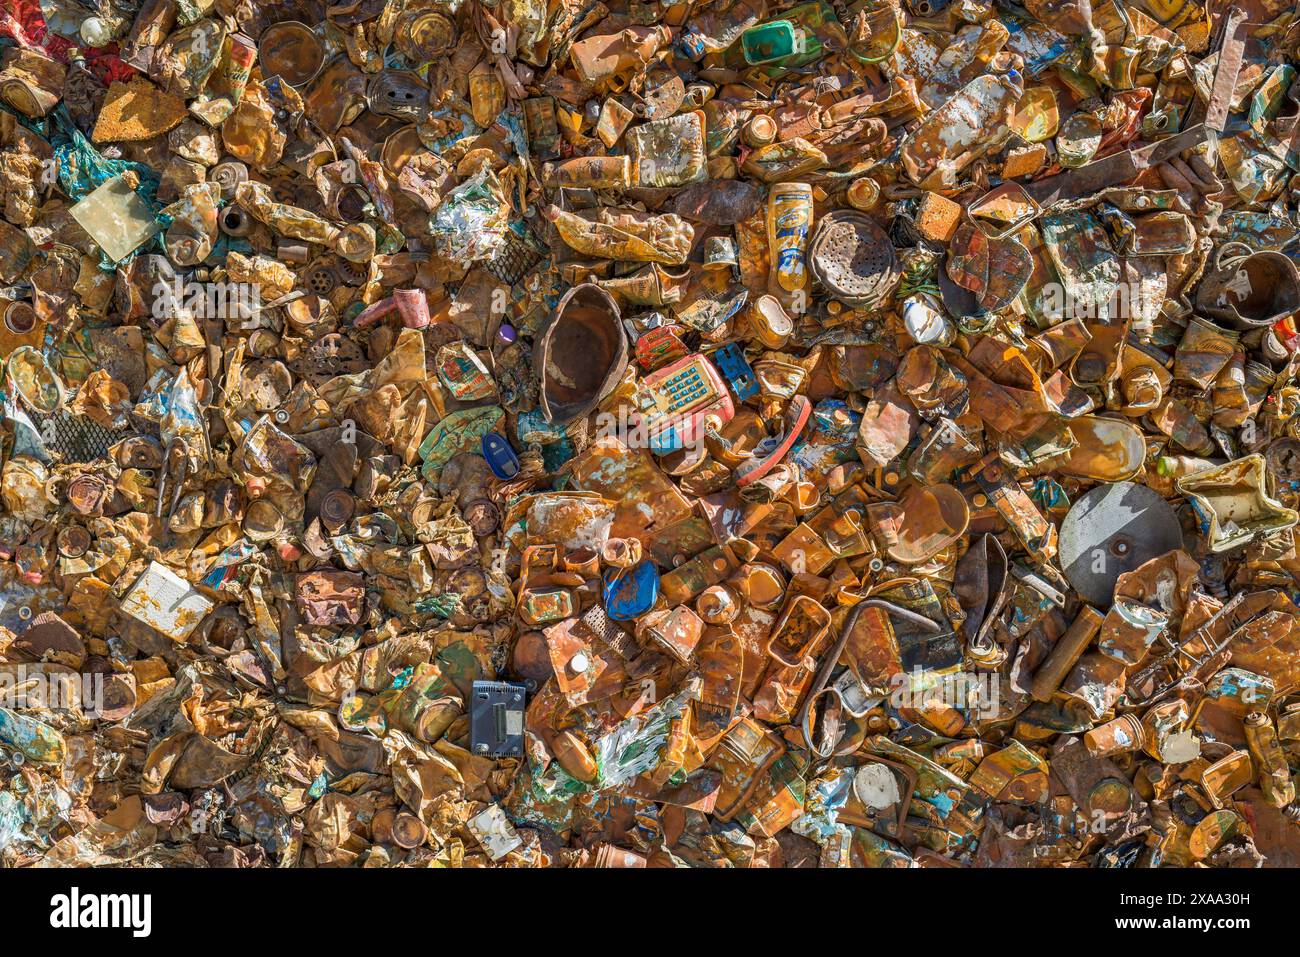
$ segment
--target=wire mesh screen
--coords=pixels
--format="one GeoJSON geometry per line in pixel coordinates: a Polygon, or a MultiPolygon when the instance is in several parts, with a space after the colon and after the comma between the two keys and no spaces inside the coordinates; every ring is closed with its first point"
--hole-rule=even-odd
{"type": "Polygon", "coordinates": [[[512,286],[518,283],[543,256],[545,250],[525,227],[521,235],[512,229],[507,231],[504,247],[496,257],[485,265],[486,270],[501,282],[512,286]]]}
{"type": "Polygon", "coordinates": [[[76,463],[92,462],[107,455],[111,446],[132,434],[130,429],[112,430],[104,428],[86,416],[74,415],[60,409],[50,416],[33,411],[29,413],[33,423],[50,451],[59,455],[65,462],[76,463]]]}

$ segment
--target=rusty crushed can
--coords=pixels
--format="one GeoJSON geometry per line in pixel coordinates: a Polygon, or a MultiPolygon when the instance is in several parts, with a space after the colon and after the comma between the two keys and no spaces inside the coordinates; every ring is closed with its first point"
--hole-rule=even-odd
{"type": "Polygon", "coordinates": [[[1247,744],[1258,773],[1259,785],[1269,802],[1276,807],[1284,807],[1295,800],[1296,791],[1286,756],[1279,743],[1276,729],[1268,715],[1259,710],[1246,715],[1244,722],[1247,744]]]}

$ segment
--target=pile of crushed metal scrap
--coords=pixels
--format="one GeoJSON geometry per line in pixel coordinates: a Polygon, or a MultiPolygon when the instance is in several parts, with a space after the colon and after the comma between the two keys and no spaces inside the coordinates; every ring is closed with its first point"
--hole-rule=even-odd
{"type": "Polygon", "coordinates": [[[1290,761],[1300,762],[1300,363],[1300,18],[1285,0],[716,0],[8,0],[0,25],[0,866],[1111,867],[1300,865],[1300,815],[1290,761]]]}

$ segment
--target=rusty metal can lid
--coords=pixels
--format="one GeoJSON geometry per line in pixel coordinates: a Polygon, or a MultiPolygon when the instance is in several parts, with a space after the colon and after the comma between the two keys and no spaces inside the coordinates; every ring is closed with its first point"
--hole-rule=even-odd
{"type": "Polygon", "coordinates": [[[418,527],[432,521],[437,505],[437,501],[430,499],[425,499],[416,503],[412,509],[410,515],[410,521],[412,525],[418,527]]]}
{"type": "Polygon", "coordinates": [[[89,549],[92,540],[89,532],[81,525],[69,525],[60,530],[56,538],[56,544],[59,554],[67,558],[77,558],[85,554],[89,549]]]}
{"type": "Polygon", "coordinates": [[[374,814],[371,823],[371,835],[375,843],[383,844],[392,843],[392,825],[397,813],[393,808],[384,808],[374,814]]]}
{"type": "Polygon", "coordinates": [[[849,204],[860,211],[868,211],[878,202],[880,195],[880,188],[878,183],[870,177],[863,176],[853,181],[849,187],[846,194],[849,204]]]}
{"type": "Polygon", "coordinates": [[[108,486],[99,476],[83,474],[69,482],[66,493],[67,500],[74,510],[83,515],[94,514],[100,510],[108,493],[108,486]]]}
{"type": "Polygon", "coordinates": [[[355,512],[355,500],[351,493],[342,489],[335,489],[326,494],[320,502],[319,513],[322,523],[332,531],[336,531],[349,521],[355,512]]]}
{"type": "Polygon", "coordinates": [[[24,301],[13,301],[4,310],[3,321],[5,328],[14,335],[25,335],[33,331],[37,326],[38,318],[34,308],[28,303],[24,301]]]}
{"type": "Polygon", "coordinates": [[[243,523],[243,531],[253,542],[264,542],[273,538],[283,530],[285,523],[284,516],[274,503],[265,498],[256,498],[247,508],[243,523]]]}
{"type": "Polygon", "coordinates": [[[380,161],[389,177],[397,177],[404,166],[419,153],[426,151],[418,133],[416,125],[412,124],[400,128],[386,138],[380,152],[380,161]]]}
{"type": "Polygon", "coordinates": [[[1194,860],[1203,860],[1239,833],[1243,824],[1242,819],[1232,811],[1224,809],[1212,812],[1201,819],[1193,829],[1188,841],[1189,849],[1194,860]]]}
{"type": "Polygon", "coordinates": [[[553,663],[550,657],[549,648],[542,633],[538,631],[526,631],[521,634],[515,644],[511,654],[511,665],[514,672],[538,686],[545,683],[554,673],[553,663]]]}
{"type": "Polygon", "coordinates": [[[500,514],[495,504],[487,499],[479,499],[465,505],[462,510],[465,520],[476,536],[488,536],[499,526],[500,514]]]}
{"type": "Polygon", "coordinates": [[[758,114],[749,119],[744,128],[742,134],[746,144],[752,147],[758,147],[772,143],[776,138],[778,131],[777,121],[767,114],[758,114]]]}
{"type": "Polygon", "coordinates": [[[406,16],[399,22],[394,38],[397,47],[407,59],[419,62],[431,61],[444,54],[456,40],[457,32],[453,21],[442,14],[431,11],[420,11],[406,16]]]}
{"type": "Polygon", "coordinates": [[[391,824],[391,830],[394,843],[403,848],[412,849],[423,843],[427,835],[427,830],[423,822],[408,812],[400,812],[394,818],[391,824]]]}
{"type": "Polygon", "coordinates": [[[325,58],[324,48],[320,39],[306,24],[296,21],[285,21],[273,25],[263,32],[258,42],[258,62],[264,75],[268,77],[279,75],[290,86],[301,87],[311,82],[321,71],[325,58]]]}

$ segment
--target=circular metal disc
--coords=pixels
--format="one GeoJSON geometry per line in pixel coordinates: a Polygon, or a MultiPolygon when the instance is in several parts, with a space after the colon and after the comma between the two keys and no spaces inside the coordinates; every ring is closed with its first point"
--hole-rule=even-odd
{"type": "Polygon", "coordinates": [[[1217,810],[1207,815],[1196,825],[1189,839],[1189,848],[1194,859],[1203,860],[1225,843],[1230,840],[1241,830],[1242,820],[1237,814],[1228,810],[1217,810]]]}
{"type": "Polygon", "coordinates": [[[1100,485],[1086,493],[1072,506],[1060,528],[1059,559],[1066,578],[1086,601],[1102,609],[1111,607],[1117,578],[1150,560],[1182,546],[1182,531],[1173,508],[1151,489],[1128,481],[1100,485]]]}
{"type": "Polygon", "coordinates": [[[893,245],[888,236],[873,219],[860,212],[839,210],[829,214],[821,220],[809,248],[809,259],[812,271],[822,285],[835,297],[852,305],[863,305],[875,301],[891,283],[896,271],[896,259],[893,245]]]}

